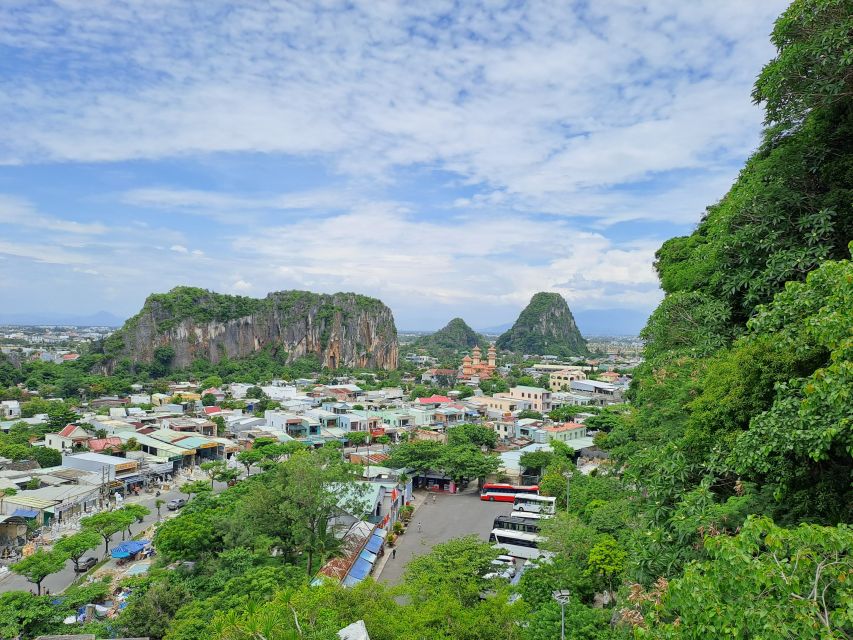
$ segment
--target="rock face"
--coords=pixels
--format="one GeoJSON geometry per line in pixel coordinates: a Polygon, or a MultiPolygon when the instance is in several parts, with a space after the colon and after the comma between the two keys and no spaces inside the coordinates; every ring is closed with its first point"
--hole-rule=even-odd
{"type": "Polygon", "coordinates": [[[225,295],[191,287],[178,287],[166,294],[154,294],[148,297],[141,311],[104,342],[108,370],[116,361],[126,357],[135,362],[151,362],[157,360],[174,368],[184,368],[200,358],[217,363],[223,358],[240,359],[266,349],[280,356],[285,354],[288,362],[304,356],[316,356],[323,366],[396,369],[398,360],[397,333],[391,310],[379,300],[352,293],[320,294],[301,291],[272,292],[262,299],[225,295]]]}
{"type": "Polygon", "coordinates": [[[411,346],[432,351],[457,351],[468,350],[478,345],[483,349],[488,348],[488,341],[481,335],[476,332],[460,318],[454,318],[447,325],[437,332],[420,338],[413,342],[411,346]]]}
{"type": "Polygon", "coordinates": [[[527,307],[523,310],[512,327],[498,338],[496,346],[500,349],[521,353],[544,355],[556,355],[562,357],[588,354],[586,342],[579,332],[573,316],[564,298],[556,293],[541,292],[534,295],[527,307]]]}

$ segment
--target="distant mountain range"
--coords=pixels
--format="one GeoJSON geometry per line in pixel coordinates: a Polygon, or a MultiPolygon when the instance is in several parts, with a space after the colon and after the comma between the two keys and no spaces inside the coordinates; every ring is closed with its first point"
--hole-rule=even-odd
{"type": "Polygon", "coordinates": [[[117,327],[122,325],[124,319],[106,311],[100,311],[89,315],[77,315],[58,312],[4,313],[0,313],[0,325],[49,325],[72,326],[96,326],[117,327]]]}

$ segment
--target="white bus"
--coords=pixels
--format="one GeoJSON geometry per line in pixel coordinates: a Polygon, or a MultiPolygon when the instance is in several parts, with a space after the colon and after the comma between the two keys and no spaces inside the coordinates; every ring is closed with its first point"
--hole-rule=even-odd
{"type": "Polygon", "coordinates": [[[553,515],[556,510],[556,497],[536,495],[525,494],[527,495],[516,495],[514,502],[514,510],[519,511],[523,511],[547,515],[553,515]]]}
{"type": "Polygon", "coordinates": [[[537,548],[542,539],[539,535],[521,532],[505,529],[492,529],[489,540],[492,545],[504,551],[509,555],[517,558],[534,559],[545,557],[551,557],[555,554],[537,548]]]}
{"type": "Polygon", "coordinates": [[[547,519],[552,516],[549,514],[536,513],[529,511],[515,511],[515,510],[510,513],[510,517],[517,518],[521,518],[530,520],[535,522],[539,522],[543,519],[547,519]]]}

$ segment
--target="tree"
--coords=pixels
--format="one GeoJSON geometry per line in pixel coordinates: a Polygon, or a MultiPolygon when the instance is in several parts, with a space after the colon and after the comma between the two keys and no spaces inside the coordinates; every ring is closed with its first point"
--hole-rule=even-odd
{"type": "Polygon", "coordinates": [[[218,461],[209,461],[201,463],[200,468],[210,479],[210,483],[211,489],[213,489],[214,481],[226,468],[226,463],[223,461],[216,460],[218,461]]]}
{"type": "Polygon", "coordinates": [[[49,575],[61,571],[64,566],[68,556],[55,551],[47,551],[39,549],[32,554],[24,558],[10,567],[13,572],[23,576],[30,582],[36,585],[37,589],[37,595],[41,595],[41,585],[44,579],[49,575]]]}
{"type": "Polygon", "coordinates": [[[603,581],[609,593],[613,591],[613,580],[624,571],[627,554],[611,536],[605,536],[594,545],[590,551],[587,564],[589,572],[603,581]]]}
{"type": "Polygon", "coordinates": [[[496,455],[485,454],[477,447],[473,445],[449,445],[443,448],[439,462],[439,468],[450,477],[459,485],[465,480],[475,478],[482,480],[486,476],[496,472],[500,467],[500,460],[496,455]]]}
{"type": "Polygon", "coordinates": [[[42,634],[37,631],[52,623],[61,624],[62,616],[61,610],[51,604],[50,597],[46,596],[37,597],[26,591],[10,591],[0,594],[0,638],[31,638],[42,634]]]}
{"type": "Polygon", "coordinates": [[[581,408],[573,405],[560,405],[562,406],[556,407],[549,412],[548,416],[552,421],[561,423],[571,421],[577,414],[581,412],[581,408]]]}
{"type": "Polygon", "coordinates": [[[237,458],[238,462],[245,466],[246,470],[247,476],[251,475],[250,470],[251,466],[257,464],[264,459],[263,453],[255,449],[248,449],[238,453],[237,458]]]}
{"type": "Polygon", "coordinates": [[[814,109],[823,109],[848,102],[853,95],[853,75],[850,70],[850,28],[852,23],[849,5],[842,0],[798,0],[792,4],[776,22],[771,39],[777,50],[777,56],[764,67],[755,84],[752,96],[755,103],[764,103],[766,112],[765,123],[769,125],[778,123],[787,129],[799,127],[814,109]]]}
{"type": "Polygon", "coordinates": [[[523,453],[519,461],[521,466],[528,471],[533,471],[538,474],[553,461],[554,454],[545,450],[539,451],[530,451],[523,453]]]}
{"type": "Polygon", "coordinates": [[[436,441],[418,440],[399,444],[393,448],[388,463],[390,467],[401,468],[407,467],[421,472],[440,468],[440,460],[444,450],[444,446],[436,441]]]}
{"type": "MultiPolygon", "coordinates": [[[[178,517],[166,520],[158,526],[154,539],[155,546],[159,554],[168,561],[183,560],[197,560],[205,554],[214,553],[221,549],[222,532],[215,522],[211,510],[198,508],[199,504],[204,502],[204,498],[200,497],[193,502],[196,511],[184,511],[178,517]]],[[[205,487],[205,491],[209,491],[209,484],[203,481],[198,481],[205,487]]],[[[249,523],[242,521],[240,525],[244,530],[249,523]]]]}
{"type": "Polygon", "coordinates": [[[364,516],[360,493],[363,486],[354,484],[353,467],[342,464],[336,456],[325,457],[319,452],[298,452],[278,467],[276,483],[280,485],[278,492],[285,512],[289,516],[295,543],[307,554],[307,575],[313,575],[315,557],[323,560],[328,552],[336,548],[339,543],[330,527],[332,517],[341,508],[340,503],[357,517],[364,516]]]}
{"type": "Polygon", "coordinates": [[[364,444],[368,441],[369,437],[369,433],[365,431],[352,431],[347,434],[347,438],[351,445],[355,446],[357,451],[359,446],[364,444]]]}
{"type": "Polygon", "coordinates": [[[137,451],[141,450],[141,446],[138,441],[135,437],[131,437],[121,445],[120,449],[125,452],[130,451],[137,451]]]}
{"type": "Polygon", "coordinates": [[[259,399],[268,398],[261,388],[256,386],[253,386],[246,390],[246,398],[253,399],[259,399]]]}
{"type": "Polygon", "coordinates": [[[497,444],[497,434],[494,429],[488,427],[483,425],[471,424],[463,424],[452,427],[447,430],[448,440],[448,444],[452,445],[461,444],[471,444],[489,449],[494,449],[497,444]]]}
{"type": "Polygon", "coordinates": [[[58,431],[62,429],[67,425],[76,422],[79,417],[76,412],[63,402],[51,402],[47,411],[48,417],[48,423],[51,430],[58,431]]]}
{"type": "Polygon", "coordinates": [[[644,637],[666,639],[709,637],[745,638],[755,634],[755,620],[762,620],[762,637],[772,640],[791,638],[842,638],[849,635],[850,623],[849,605],[853,592],[850,576],[853,569],[853,531],[848,527],[824,527],[808,524],[789,529],[780,528],[767,518],[750,516],[738,536],[716,535],[705,538],[706,560],[688,565],[682,577],[673,580],[667,585],[665,581],[649,592],[638,591],[632,600],[644,616],[648,631],[644,637]]]}
{"type": "Polygon", "coordinates": [[[121,628],[124,635],[138,637],[147,637],[157,640],[162,639],[168,631],[171,620],[180,608],[192,599],[192,595],[184,585],[166,580],[155,582],[147,589],[132,597],[129,601],[126,609],[120,619],[121,628]]]}
{"type": "Polygon", "coordinates": [[[211,483],[201,480],[188,482],[181,487],[181,492],[187,494],[191,499],[193,495],[202,494],[206,494],[212,490],[212,479],[211,483]]]}
{"type": "Polygon", "coordinates": [[[78,533],[61,538],[54,546],[54,550],[72,560],[75,566],[75,570],[79,570],[79,559],[91,549],[99,544],[101,539],[97,532],[84,529],[78,533]]]}
{"type": "Polygon", "coordinates": [[[209,419],[217,426],[216,436],[223,437],[227,430],[225,419],[221,416],[214,416],[209,419]]]}
{"type": "Polygon", "coordinates": [[[466,536],[436,545],[430,553],[415,558],[408,563],[404,575],[404,588],[416,607],[437,594],[450,591],[462,606],[474,606],[490,582],[484,576],[493,570],[491,562],[501,553],[475,536],[466,536]]]}
{"type": "Polygon", "coordinates": [[[158,523],[161,519],[161,509],[163,505],[164,505],[166,501],[158,497],[155,501],[155,506],[157,514],[157,517],[158,523]]]}
{"type": "Polygon", "coordinates": [[[223,380],[220,376],[216,375],[212,375],[205,378],[200,384],[200,391],[210,388],[220,388],[223,384],[223,380]]]}
{"type": "Polygon", "coordinates": [[[135,517],[126,511],[118,510],[113,511],[106,511],[82,518],[80,522],[82,529],[93,531],[102,537],[104,544],[104,551],[105,557],[109,551],[108,545],[110,538],[116,533],[126,528],[134,521],[135,517]]]}
{"type": "Polygon", "coordinates": [[[201,401],[203,406],[215,406],[217,401],[215,395],[210,393],[206,393],[201,397],[201,401]]]}
{"type": "Polygon", "coordinates": [[[150,514],[150,510],[143,505],[135,504],[131,504],[123,507],[116,512],[125,514],[128,521],[126,528],[128,537],[131,535],[130,527],[134,522],[139,523],[143,523],[144,517],[150,514]]]}

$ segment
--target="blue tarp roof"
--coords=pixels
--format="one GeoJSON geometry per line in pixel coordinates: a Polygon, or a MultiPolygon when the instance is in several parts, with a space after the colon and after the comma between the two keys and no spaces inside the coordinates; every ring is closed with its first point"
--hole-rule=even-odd
{"type": "Polygon", "coordinates": [[[361,579],[357,579],[350,575],[344,579],[342,583],[344,587],[351,587],[361,581],[361,579]]]}
{"type": "Polygon", "coordinates": [[[18,508],[10,515],[17,516],[27,518],[34,518],[38,516],[38,511],[30,509],[22,508],[18,508]]]}
{"type": "Polygon", "coordinates": [[[383,540],[379,535],[373,534],[365,546],[365,549],[374,554],[378,553],[382,546],[383,540]]]}
{"type": "Polygon", "coordinates": [[[136,554],[144,548],[149,542],[148,540],[140,540],[136,541],[132,540],[121,543],[111,550],[111,556],[114,558],[126,558],[136,554]]]}
{"type": "Polygon", "coordinates": [[[352,577],[357,581],[364,579],[370,572],[373,566],[366,559],[359,557],[354,564],[347,577],[348,578],[352,577]]]}
{"type": "Polygon", "coordinates": [[[365,549],[360,553],[359,559],[363,559],[368,561],[371,565],[375,564],[376,559],[377,555],[365,549]]]}

